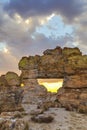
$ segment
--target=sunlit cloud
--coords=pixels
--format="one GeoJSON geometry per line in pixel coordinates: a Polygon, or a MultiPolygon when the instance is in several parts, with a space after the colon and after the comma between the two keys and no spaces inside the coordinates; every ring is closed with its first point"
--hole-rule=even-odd
{"type": "Polygon", "coordinates": [[[4,48],[4,53],[9,53],[9,50],[6,48],[4,48]]]}
{"type": "Polygon", "coordinates": [[[53,12],[51,15],[47,17],[47,19],[48,21],[52,19],[55,15],[53,12]]]}
{"type": "Polygon", "coordinates": [[[23,20],[20,15],[16,13],[14,16],[14,17],[18,24],[22,23],[23,21],[23,20]]]}
{"type": "Polygon", "coordinates": [[[5,42],[1,42],[0,45],[0,51],[3,53],[9,53],[9,51],[5,42]]]}

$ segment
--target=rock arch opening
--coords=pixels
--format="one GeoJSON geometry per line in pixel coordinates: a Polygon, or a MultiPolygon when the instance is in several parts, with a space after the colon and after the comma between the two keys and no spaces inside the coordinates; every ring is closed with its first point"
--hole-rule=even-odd
{"type": "Polygon", "coordinates": [[[39,85],[43,85],[47,90],[48,92],[52,92],[57,93],[58,89],[62,87],[63,85],[63,83],[64,79],[62,78],[60,79],[37,79],[37,80],[39,84],[39,85]]]}

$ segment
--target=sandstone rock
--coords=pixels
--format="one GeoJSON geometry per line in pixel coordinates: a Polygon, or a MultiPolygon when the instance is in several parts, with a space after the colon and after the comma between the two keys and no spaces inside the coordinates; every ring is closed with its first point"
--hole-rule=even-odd
{"type": "Polygon", "coordinates": [[[45,55],[61,55],[62,53],[62,48],[58,46],[59,47],[57,47],[54,49],[48,49],[42,53],[45,55]]]}
{"type": "Polygon", "coordinates": [[[43,112],[43,109],[38,109],[36,110],[32,110],[30,113],[30,114],[35,116],[41,114],[43,114],[44,110],[43,112]]]}
{"type": "Polygon", "coordinates": [[[5,76],[5,78],[9,86],[19,86],[20,84],[20,80],[17,74],[13,72],[7,72],[5,76]]]}
{"type": "Polygon", "coordinates": [[[14,118],[18,119],[16,118],[22,118],[23,116],[22,112],[16,111],[12,112],[2,112],[0,115],[1,118],[6,119],[16,119],[14,118]]]}
{"type": "MultiPolygon", "coordinates": [[[[87,55],[82,55],[82,53],[79,48],[72,48],[64,47],[66,48],[57,47],[54,49],[48,49],[45,51],[44,51],[42,56],[34,56],[24,57],[20,60],[19,64],[19,68],[21,71],[21,83],[23,82],[26,86],[28,89],[27,94],[25,95],[29,95],[29,97],[24,99],[28,99],[33,100],[33,97],[34,95],[36,100],[38,96],[40,98],[39,94],[45,95],[45,97],[48,96],[42,88],[41,89],[43,90],[40,90],[40,88],[37,82],[37,78],[64,78],[63,87],[58,90],[58,93],[56,98],[55,101],[51,101],[51,97],[49,101],[45,99],[44,105],[41,106],[45,106],[44,109],[47,106],[46,110],[47,109],[53,105],[55,108],[55,103],[57,107],[58,106],[64,107],[69,110],[74,110],[78,111],[80,104],[85,100],[87,100],[87,55]],[[57,101],[56,103],[54,102],[57,101]],[[46,104],[48,103],[49,105],[46,104]],[[34,94],[35,93],[37,94],[34,94]]],[[[86,111],[86,107],[84,104],[84,111],[86,111]]],[[[37,100],[33,101],[35,102],[36,101],[37,103],[37,100]]]]}
{"type": "Polygon", "coordinates": [[[86,113],[87,115],[87,100],[83,100],[85,101],[82,101],[78,107],[78,112],[82,113],[86,113]]]}
{"type": "Polygon", "coordinates": [[[50,115],[41,114],[41,115],[31,117],[31,120],[35,122],[42,123],[51,123],[52,122],[54,118],[50,115]]]}
{"type": "Polygon", "coordinates": [[[5,75],[1,75],[0,80],[0,93],[2,90],[2,92],[6,90],[6,92],[8,88],[9,90],[9,86],[7,81],[5,77],[5,75]]]}
{"type": "Polygon", "coordinates": [[[85,91],[86,92],[81,92],[81,94],[79,96],[80,99],[83,100],[87,100],[87,92],[85,91]]]}
{"type": "Polygon", "coordinates": [[[10,91],[4,92],[0,92],[0,114],[1,112],[14,111],[18,111],[16,110],[20,111],[23,111],[23,109],[21,105],[22,99],[23,98],[22,89],[21,91],[19,90],[15,91],[10,91]]]}
{"type": "Polygon", "coordinates": [[[86,103],[87,97],[87,88],[84,88],[80,89],[82,88],[78,89],[74,88],[75,89],[70,88],[66,89],[68,88],[64,88],[60,89],[58,94],[57,97],[58,101],[61,105],[61,107],[65,107],[67,110],[71,110],[78,111],[82,113],[82,112],[87,113],[87,110],[86,112],[87,108],[87,101],[86,103]]]}
{"type": "Polygon", "coordinates": [[[62,49],[62,54],[65,56],[69,56],[78,55],[82,55],[82,54],[79,49],[80,48],[75,47],[77,48],[72,48],[64,47],[63,51],[62,49]]]}
{"type": "Polygon", "coordinates": [[[64,80],[64,86],[63,84],[64,88],[87,88],[87,74],[80,74],[78,75],[66,76],[64,80]]]}
{"type": "Polygon", "coordinates": [[[1,112],[14,111],[18,111],[16,110],[20,111],[23,111],[22,104],[21,106],[23,95],[23,89],[19,86],[20,84],[20,80],[17,74],[13,72],[9,72],[7,73],[5,74],[7,75],[2,75],[0,78],[0,114],[1,112]]]}
{"type": "Polygon", "coordinates": [[[55,107],[54,104],[54,102],[50,101],[44,101],[46,102],[41,102],[43,103],[39,104],[37,108],[39,108],[43,110],[43,111],[47,111],[50,107],[55,107]]]}
{"type": "Polygon", "coordinates": [[[22,69],[27,70],[28,70],[29,66],[28,59],[28,57],[22,57],[22,58],[19,63],[18,65],[20,70],[22,69]]]}
{"type": "Polygon", "coordinates": [[[24,57],[20,60],[19,65],[19,69],[22,70],[22,77],[27,78],[59,78],[64,77],[65,72],[68,75],[72,75],[73,73],[73,75],[77,73],[82,73],[82,71],[83,70],[84,72],[84,68],[87,69],[87,65],[86,67],[87,61],[87,56],[82,56],[82,54],[78,48],[63,48],[63,49],[59,47],[54,48],[56,49],[49,49],[45,51],[44,52],[42,56],[36,56],[38,55],[34,56],[24,57]],[[81,67],[83,69],[81,70],[81,67]]]}
{"type": "Polygon", "coordinates": [[[25,92],[23,99],[23,104],[38,104],[38,102],[43,102],[43,100],[45,100],[47,93],[47,89],[46,91],[45,87],[42,87],[38,85],[34,86],[30,85],[32,86],[28,85],[30,86],[25,86],[24,89],[24,94],[25,92]]]}
{"type": "Polygon", "coordinates": [[[87,55],[75,55],[68,57],[68,60],[67,58],[68,62],[67,63],[71,65],[73,68],[74,69],[78,72],[79,69],[79,71],[86,70],[87,70],[87,55]],[[81,69],[83,70],[80,70],[81,69]]]}
{"type": "Polygon", "coordinates": [[[59,107],[60,104],[59,103],[56,97],[58,95],[54,93],[47,93],[45,100],[41,102],[39,102],[37,108],[42,110],[45,111],[49,110],[49,108],[55,108],[59,107]]]}
{"type": "Polygon", "coordinates": [[[63,60],[62,55],[43,55],[41,58],[40,63],[38,65],[38,77],[41,78],[39,77],[48,78],[53,78],[62,77],[64,69],[63,71],[63,60]]]}
{"type": "Polygon", "coordinates": [[[28,70],[37,68],[38,63],[40,59],[40,56],[36,55],[36,56],[22,57],[22,58],[19,63],[18,65],[20,70],[28,70]]]}
{"type": "Polygon", "coordinates": [[[24,89],[27,88],[29,89],[30,87],[30,89],[36,87],[38,84],[37,79],[33,79],[29,78],[31,79],[22,79],[22,82],[24,85],[25,86],[24,89]]]}
{"type": "Polygon", "coordinates": [[[29,130],[29,128],[28,123],[21,119],[20,120],[18,119],[14,120],[6,119],[1,119],[0,122],[0,130],[29,130]]]}
{"type": "Polygon", "coordinates": [[[32,69],[30,70],[23,70],[21,76],[20,75],[21,79],[21,80],[26,79],[34,79],[38,77],[38,73],[37,69],[32,69]]]}

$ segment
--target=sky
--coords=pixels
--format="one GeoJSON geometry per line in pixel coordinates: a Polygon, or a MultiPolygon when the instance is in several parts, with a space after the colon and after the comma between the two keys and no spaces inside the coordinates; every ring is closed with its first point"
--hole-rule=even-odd
{"type": "Polygon", "coordinates": [[[59,88],[63,86],[63,79],[39,79],[37,80],[39,84],[45,86],[46,89],[50,92],[57,92],[59,88]]]}
{"type": "Polygon", "coordinates": [[[18,63],[22,56],[36,55],[37,54],[42,55],[43,51],[49,48],[55,48],[56,46],[67,47],[79,47],[83,54],[87,54],[87,0],[0,0],[0,75],[4,74],[8,71],[14,71],[18,73],[19,73],[18,67],[18,63]]]}

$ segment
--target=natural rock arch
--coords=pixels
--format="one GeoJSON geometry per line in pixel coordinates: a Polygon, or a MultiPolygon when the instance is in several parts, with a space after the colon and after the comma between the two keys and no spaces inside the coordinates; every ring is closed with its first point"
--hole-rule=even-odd
{"type": "Polygon", "coordinates": [[[67,108],[68,109],[75,109],[79,111],[86,112],[87,112],[87,55],[82,55],[82,52],[77,48],[68,48],[66,47],[62,49],[61,47],[57,47],[54,49],[49,49],[45,51],[44,51],[42,56],[36,55],[37,56],[22,57],[22,58],[19,63],[19,68],[21,71],[21,81],[28,84],[26,85],[29,85],[31,81],[35,82],[37,79],[38,78],[64,78],[64,81],[63,86],[59,91],[57,95],[58,101],[61,105],[62,106],[67,108]]]}
{"type": "Polygon", "coordinates": [[[45,51],[44,51],[42,56],[36,55],[35,56],[23,57],[22,58],[19,62],[19,69],[20,69],[22,73],[21,74],[21,81],[26,80],[27,83],[28,79],[46,78],[64,78],[64,79],[68,76],[70,76],[78,74],[84,74],[86,72],[87,68],[87,57],[86,55],[82,55],[82,54],[78,48],[63,48],[63,49],[59,47],[54,48],[56,49],[49,49],[45,51]]]}

